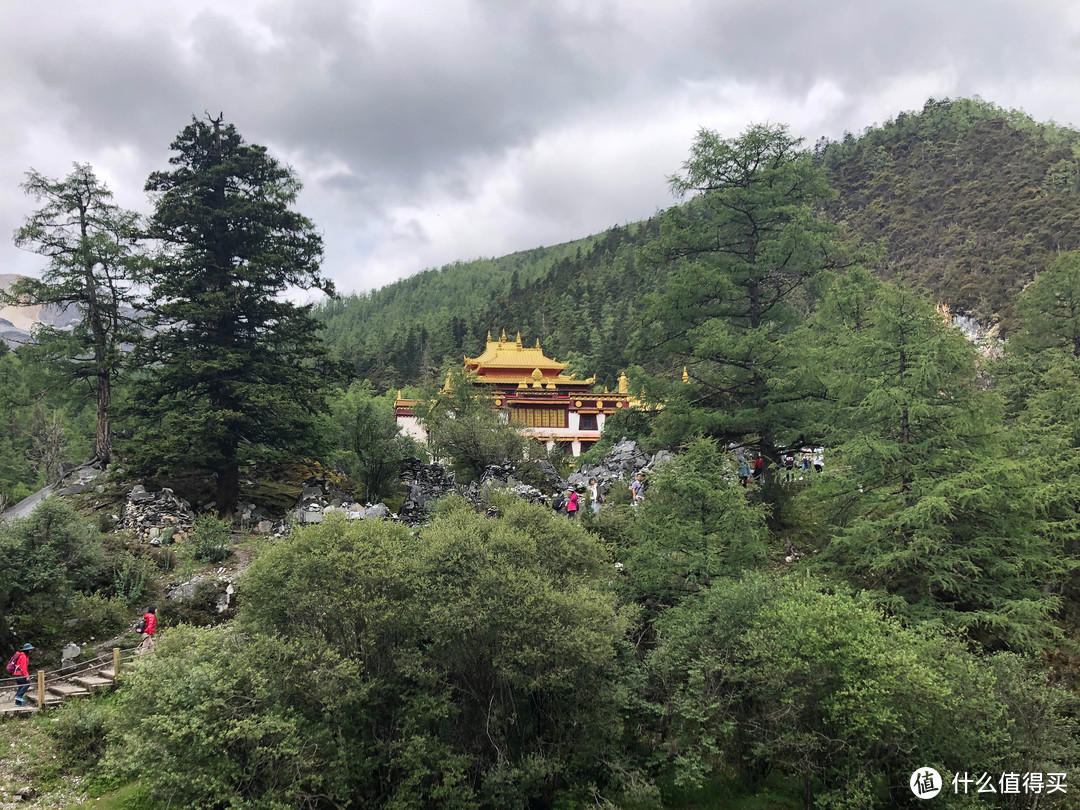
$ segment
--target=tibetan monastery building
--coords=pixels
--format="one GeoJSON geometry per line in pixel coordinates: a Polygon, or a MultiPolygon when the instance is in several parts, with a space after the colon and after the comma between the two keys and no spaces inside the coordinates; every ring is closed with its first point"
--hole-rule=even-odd
{"type": "MultiPolygon", "coordinates": [[[[474,383],[487,389],[492,397],[492,405],[509,423],[518,427],[525,434],[576,455],[588,449],[599,439],[607,416],[638,404],[628,393],[626,376],[621,374],[617,393],[594,393],[589,390],[596,378],[581,380],[564,372],[567,365],[545,356],[537,340],[535,348],[523,347],[520,332],[514,341],[508,341],[504,331],[499,341],[493,341],[489,333],[485,351],[477,357],[464,359],[466,371],[474,377],[474,383]]],[[[426,441],[426,433],[413,414],[414,401],[398,398],[395,410],[398,422],[404,432],[422,441],[426,441]]]]}

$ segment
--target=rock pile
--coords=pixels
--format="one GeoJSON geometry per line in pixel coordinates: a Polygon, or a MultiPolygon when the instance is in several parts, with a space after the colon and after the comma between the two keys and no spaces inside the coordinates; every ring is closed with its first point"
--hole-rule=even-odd
{"type": "MultiPolygon", "coordinates": [[[[501,465],[488,465],[479,482],[472,482],[466,489],[464,495],[474,507],[485,508],[490,494],[493,490],[500,490],[532,502],[547,503],[547,498],[541,490],[517,480],[514,476],[515,468],[511,463],[507,462],[501,465]]],[[[561,486],[561,477],[559,481],[561,486]]]]}
{"type": "Polygon", "coordinates": [[[117,529],[133,531],[136,537],[153,545],[162,545],[172,540],[183,541],[192,528],[195,516],[188,501],[176,496],[170,488],[164,488],[156,493],[147,492],[145,486],[138,484],[129,493],[117,529]]]}
{"type": "Polygon", "coordinates": [[[438,464],[425,465],[418,458],[411,458],[406,461],[402,477],[403,481],[410,484],[410,490],[401,508],[400,519],[411,525],[417,525],[425,519],[430,502],[456,489],[454,475],[438,464]]]}
{"type": "Polygon", "coordinates": [[[396,517],[386,505],[381,503],[363,505],[340,490],[332,482],[322,479],[306,481],[294,514],[300,524],[320,523],[327,513],[340,512],[350,519],[392,518],[396,517]]]}
{"type": "Polygon", "coordinates": [[[566,480],[566,486],[582,491],[593,477],[597,480],[601,493],[605,493],[617,482],[630,482],[638,472],[647,473],[655,466],[671,459],[672,455],[666,451],[660,451],[652,457],[639,449],[634,441],[623,439],[596,464],[574,472],[566,480]]]}

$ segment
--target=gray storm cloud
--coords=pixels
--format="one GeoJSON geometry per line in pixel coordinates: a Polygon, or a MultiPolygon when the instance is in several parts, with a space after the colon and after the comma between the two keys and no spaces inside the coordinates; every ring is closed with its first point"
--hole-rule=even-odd
{"type": "MultiPolygon", "coordinates": [[[[149,171],[165,166],[170,141],[192,116],[222,110],[249,140],[265,144],[296,168],[306,186],[300,205],[326,232],[327,269],[343,289],[368,288],[431,265],[574,238],[668,205],[663,176],[676,170],[695,128],[709,125],[732,135],[756,120],[786,121],[809,138],[854,130],[923,103],[928,95],[975,95],[1061,122],[1080,119],[1069,87],[1076,74],[1078,15],[1067,2],[704,2],[348,2],[191,2],[179,8],[114,1],[91,4],[60,0],[47,4],[10,4],[0,11],[0,61],[9,80],[0,91],[0,184],[0,230],[13,231],[30,206],[16,187],[28,167],[59,175],[75,160],[88,160],[110,179],[121,202],[145,207],[140,186],[149,171]]],[[[0,243],[0,271],[32,269],[33,260],[0,243]]]]}

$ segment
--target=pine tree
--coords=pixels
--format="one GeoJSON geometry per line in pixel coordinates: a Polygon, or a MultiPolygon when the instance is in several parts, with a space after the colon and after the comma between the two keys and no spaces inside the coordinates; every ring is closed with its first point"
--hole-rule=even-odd
{"type": "Polygon", "coordinates": [[[218,118],[205,122],[193,120],[173,143],[172,171],[152,173],[145,188],[157,198],[148,233],[162,245],[147,271],[152,332],[138,352],[144,373],[136,389],[132,411],[142,426],[133,452],[142,465],[160,468],[195,468],[217,475],[217,509],[223,517],[233,514],[238,498],[240,466],[274,453],[311,451],[316,442],[314,414],[325,409],[318,363],[324,355],[309,308],[284,299],[289,289],[321,289],[332,295],[334,287],[318,273],[323,243],[310,220],[290,209],[301,187],[293,172],[268,155],[265,147],[246,143],[234,127],[218,118]]]}

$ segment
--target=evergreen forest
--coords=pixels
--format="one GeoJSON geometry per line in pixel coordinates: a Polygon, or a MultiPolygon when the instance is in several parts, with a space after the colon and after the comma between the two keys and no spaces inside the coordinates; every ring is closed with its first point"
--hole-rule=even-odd
{"type": "Polygon", "coordinates": [[[78,633],[132,648],[131,621],[182,581],[236,565],[235,597],[219,610],[208,594],[163,608],[157,650],[136,660],[115,691],[0,724],[18,729],[0,786],[32,780],[49,807],[240,808],[837,808],[917,807],[935,769],[940,807],[1070,808],[1080,784],[1080,132],[976,99],[935,100],[840,140],[806,144],[783,125],[749,124],[740,134],[700,130],[669,179],[673,200],[655,217],[556,246],[434,268],[368,293],[339,296],[320,270],[323,245],[315,224],[295,210],[300,178],[221,118],[193,119],[172,144],[169,166],[147,180],[155,211],[145,220],[118,208],[87,165],[59,181],[28,173],[29,216],[15,240],[44,257],[43,278],[19,281],[2,300],[77,308],[81,327],[37,332],[33,344],[0,351],[0,508],[58,479],[59,464],[92,460],[109,475],[99,490],[47,498],[31,515],[0,523],[0,638],[4,650],[33,639],[44,661],[78,633]],[[314,480],[397,511],[410,492],[401,472],[434,454],[466,482],[509,460],[520,477],[593,466],[622,438],[659,457],[638,504],[623,481],[575,519],[491,485],[438,499],[424,525],[331,516],[317,524],[256,533],[244,512],[254,505],[283,516],[314,480]],[[578,460],[543,451],[499,420],[460,363],[498,332],[519,333],[604,391],[625,372],[641,407],[609,419],[602,442],[578,460]],[[200,515],[182,542],[149,546],[112,517],[135,483],[182,494],[200,515]],[[392,405],[400,389],[415,395],[433,444],[423,447],[398,433],[392,405]],[[315,306],[289,303],[288,289],[323,290],[315,306]],[[797,462],[814,447],[824,454],[821,471],[797,462]]]}

